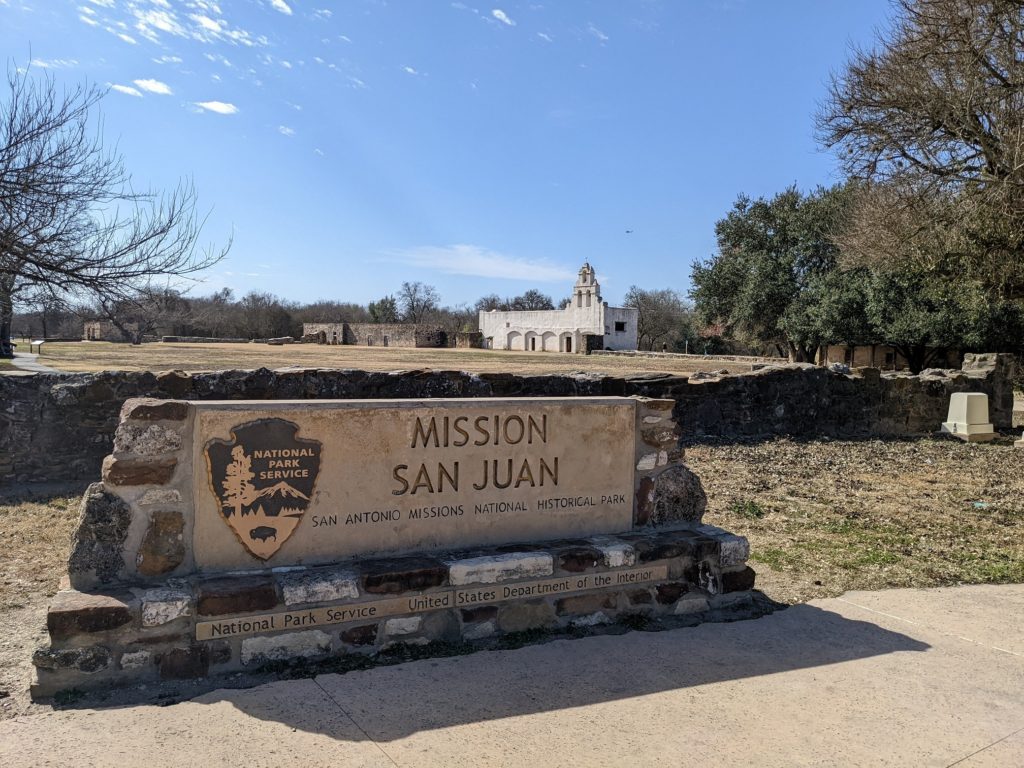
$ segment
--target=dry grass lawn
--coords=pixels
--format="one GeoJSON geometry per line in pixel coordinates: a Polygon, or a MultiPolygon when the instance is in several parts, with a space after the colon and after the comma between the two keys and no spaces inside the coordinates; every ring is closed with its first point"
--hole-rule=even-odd
{"type": "Polygon", "coordinates": [[[310,368],[346,368],[379,371],[406,369],[434,369],[467,371],[472,373],[509,372],[524,374],[546,374],[580,372],[601,372],[620,376],[640,372],[681,373],[725,368],[731,372],[750,371],[750,364],[693,356],[664,359],[587,356],[551,352],[537,353],[463,349],[422,349],[298,344],[279,346],[260,344],[199,344],[153,343],[136,346],[102,342],[46,343],[38,362],[64,371],[83,372],[106,370],[157,371],[174,369],[188,371],[295,367],[310,368]]]}

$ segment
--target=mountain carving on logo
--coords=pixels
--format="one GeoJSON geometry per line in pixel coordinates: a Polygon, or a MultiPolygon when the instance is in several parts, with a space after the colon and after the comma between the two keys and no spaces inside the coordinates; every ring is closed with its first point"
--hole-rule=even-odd
{"type": "Polygon", "coordinates": [[[220,507],[221,517],[234,532],[245,549],[259,559],[266,560],[275,554],[299,525],[311,501],[320,466],[321,442],[297,437],[298,425],[282,419],[263,419],[231,428],[232,440],[213,439],[207,443],[206,452],[211,487],[220,507]]]}
{"type": "Polygon", "coordinates": [[[298,498],[309,502],[310,498],[284,481],[282,481],[270,487],[262,490],[256,494],[256,498],[279,496],[286,498],[298,498]]]}

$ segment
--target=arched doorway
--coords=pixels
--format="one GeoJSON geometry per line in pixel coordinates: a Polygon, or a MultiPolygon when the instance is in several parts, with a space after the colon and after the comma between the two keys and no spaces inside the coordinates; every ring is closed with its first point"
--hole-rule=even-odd
{"type": "Polygon", "coordinates": [[[543,333],[541,340],[541,347],[543,351],[558,351],[558,344],[557,335],[553,332],[548,331],[548,332],[543,333]]]}
{"type": "Polygon", "coordinates": [[[506,349],[513,350],[524,350],[524,341],[522,333],[516,331],[508,332],[507,339],[506,349]]]}

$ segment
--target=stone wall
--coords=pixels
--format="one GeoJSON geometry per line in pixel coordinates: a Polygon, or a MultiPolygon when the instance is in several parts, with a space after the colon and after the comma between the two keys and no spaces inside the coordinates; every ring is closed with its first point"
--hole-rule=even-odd
{"type": "Polygon", "coordinates": [[[1014,361],[1011,355],[967,355],[963,371],[927,371],[920,375],[882,375],[875,369],[861,369],[848,376],[807,365],[770,366],[747,374],[674,376],[651,374],[617,377],[594,374],[530,376],[439,371],[372,372],[344,370],[231,371],[190,374],[179,373],[115,372],[0,378],[0,488],[15,482],[86,482],[96,477],[104,456],[110,453],[122,403],[133,397],[180,398],[200,400],[636,395],[675,400],[674,414],[685,440],[745,438],[778,435],[847,437],[923,435],[936,432],[946,417],[950,393],[963,390],[989,394],[991,420],[1000,430],[1012,427],[1014,361]]]}
{"type": "Polygon", "coordinates": [[[447,334],[439,327],[420,324],[394,323],[390,324],[370,323],[307,323],[303,325],[303,337],[323,333],[326,343],[335,343],[348,345],[400,347],[407,348],[442,347],[447,346],[447,334]]]}

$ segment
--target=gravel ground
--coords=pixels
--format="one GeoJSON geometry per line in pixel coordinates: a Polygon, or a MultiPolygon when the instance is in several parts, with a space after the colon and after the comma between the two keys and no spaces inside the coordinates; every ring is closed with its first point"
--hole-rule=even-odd
{"type": "MultiPolygon", "coordinates": [[[[780,439],[757,443],[688,446],[687,462],[702,479],[710,500],[705,520],[749,537],[752,547],[751,563],[758,573],[758,587],[777,601],[791,603],[858,589],[1024,581],[1024,450],[1013,448],[1009,440],[987,445],[968,445],[955,440],[794,441],[780,439]]],[[[32,651],[45,640],[45,610],[64,573],[70,535],[77,518],[78,494],[0,500],[0,589],[0,718],[49,709],[29,702],[27,692],[32,651]]]]}

